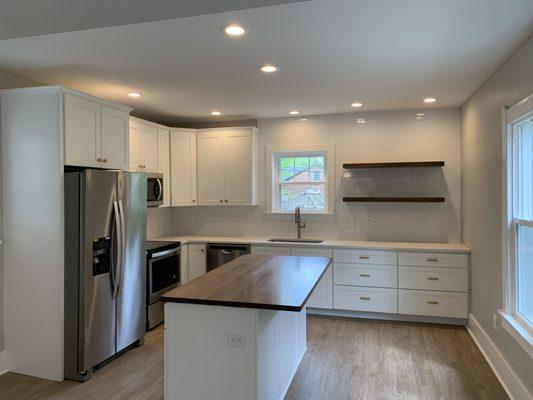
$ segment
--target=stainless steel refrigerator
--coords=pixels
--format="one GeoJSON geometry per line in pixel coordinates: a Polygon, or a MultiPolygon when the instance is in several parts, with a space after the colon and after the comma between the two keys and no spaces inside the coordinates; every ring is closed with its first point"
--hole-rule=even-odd
{"type": "Polygon", "coordinates": [[[64,332],[65,350],[65,378],[83,381],[89,378],[94,368],[131,345],[142,344],[145,328],[146,269],[145,258],[147,190],[145,174],[97,170],[85,170],[77,172],[65,172],[65,309],[65,328],[64,332]]]}

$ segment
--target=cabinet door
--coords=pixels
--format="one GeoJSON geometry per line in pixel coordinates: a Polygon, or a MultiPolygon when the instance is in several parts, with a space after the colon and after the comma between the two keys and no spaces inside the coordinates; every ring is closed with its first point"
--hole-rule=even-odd
{"type": "MultiPolygon", "coordinates": [[[[331,309],[333,306],[333,267],[330,265],[320,281],[315,288],[307,303],[307,307],[327,309],[331,309]]],[[[328,249],[292,248],[291,253],[292,256],[304,256],[325,257],[332,258],[332,250],[328,249]]]]}
{"type": "Polygon", "coordinates": [[[144,172],[157,173],[157,128],[151,125],[139,124],[140,133],[139,136],[139,147],[141,163],[143,167],[142,168],[144,172]]]}
{"type": "Polygon", "coordinates": [[[259,246],[253,245],[251,251],[252,255],[263,255],[268,256],[287,255],[291,255],[291,249],[287,247],[271,246],[259,246]]]}
{"type": "Polygon", "coordinates": [[[102,106],[101,113],[102,122],[101,129],[101,155],[105,168],[128,170],[129,150],[129,113],[125,111],[105,106],[102,106]]]}
{"type": "Polygon", "coordinates": [[[138,123],[131,121],[129,129],[129,170],[133,172],[138,171],[142,171],[142,164],[140,150],[140,135],[141,131],[138,123]]]}
{"type": "Polygon", "coordinates": [[[205,244],[188,244],[188,279],[189,281],[206,273],[206,261],[205,244]]]}
{"type": "Polygon", "coordinates": [[[171,158],[170,162],[171,168],[171,200],[172,206],[187,206],[196,205],[197,198],[196,189],[197,178],[196,157],[196,131],[188,130],[172,129],[170,135],[170,148],[171,158]]]}
{"type": "Polygon", "coordinates": [[[97,102],[66,94],[64,98],[65,103],[64,108],[64,123],[65,141],[64,145],[65,151],[64,165],[92,167],[103,167],[103,163],[97,160],[101,159],[101,105],[97,102]]]}
{"type": "Polygon", "coordinates": [[[163,174],[163,183],[164,187],[163,196],[163,207],[170,207],[170,138],[170,133],[168,129],[158,128],[157,131],[157,172],[163,174]]]}
{"type": "Polygon", "coordinates": [[[253,172],[252,161],[252,138],[250,129],[239,129],[225,131],[226,138],[225,149],[225,193],[224,200],[226,205],[243,206],[252,204],[252,176],[253,172]]]}
{"type": "Polygon", "coordinates": [[[224,205],[225,195],[225,184],[224,157],[226,138],[223,132],[216,131],[198,132],[198,155],[198,205],[224,205]]]}

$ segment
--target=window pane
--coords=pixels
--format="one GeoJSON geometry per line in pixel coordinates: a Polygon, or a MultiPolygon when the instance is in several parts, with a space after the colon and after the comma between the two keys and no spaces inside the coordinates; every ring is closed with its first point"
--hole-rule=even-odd
{"type": "Polygon", "coordinates": [[[283,181],[285,181],[289,180],[294,176],[295,172],[295,162],[294,157],[280,157],[279,160],[279,179],[283,181]]]}
{"type": "Polygon", "coordinates": [[[294,184],[286,185],[280,184],[280,197],[279,202],[281,211],[293,211],[298,205],[302,211],[325,211],[325,185],[323,184],[316,185],[302,184],[294,184]]]}
{"type": "Polygon", "coordinates": [[[533,325],[533,228],[525,226],[519,226],[518,231],[517,267],[518,295],[518,304],[517,311],[533,325]]]}
{"type": "Polygon", "coordinates": [[[295,172],[296,172],[292,181],[302,182],[306,182],[310,180],[309,171],[309,157],[296,157],[295,160],[295,172]]]}
{"type": "Polygon", "coordinates": [[[515,155],[516,161],[515,194],[515,208],[514,217],[530,220],[533,220],[533,121],[529,120],[517,125],[515,129],[516,154],[515,155]]]}

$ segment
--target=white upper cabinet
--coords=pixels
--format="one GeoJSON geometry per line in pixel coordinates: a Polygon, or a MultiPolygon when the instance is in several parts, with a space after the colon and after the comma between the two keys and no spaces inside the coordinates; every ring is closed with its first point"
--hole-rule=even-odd
{"type": "Polygon", "coordinates": [[[101,116],[102,120],[101,158],[106,168],[128,170],[129,127],[129,113],[127,112],[106,106],[102,106],[101,116]]]}
{"type": "Polygon", "coordinates": [[[169,129],[163,128],[157,128],[157,172],[163,174],[163,183],[164,187],[163,202],[163,207],[170,207],[170,134],[169,129]]]}
{"type": "Polygon", "coordinates": [[[171,206],[193,206],[197,204],[197,137],[196,130],[186,129],[177,129],[171,129],[170,136],[170,161],[171,179],[170,183],[171,191],[171,206]]]}
{"type": "Polygon", "coordinates": [[[200,130],[198,134],[198,205],[226,205],[247,206],[257,204],[256,193],[257,135],[257,129],[253,127],[241,127],[237,128],[223,128],[200,130]]]}
{"type": "Polygon", "coordinates": [[[129,146],[130,170],[135,171],[151,173],[158,173],[158,158],[157,125],[141,120],[134,118],[130,118],[130,141],[129,146]]]}
{"type": "Polygon", "coordinates": [[[101,105],[97,102],[67,94],[64,96],[65,104],[65,113],[64,117],[65,123],[65,164],[75,166],[102,167],[101,156],[101,105]]]}
{"type": "Polygon", "coordinates": [[[116,108],[104,104],[94,99],[65,93],[64,98],[65,165],[88,167],[94,167],[116,169],[127,169],[128,163],[128,125],[129,111],[118,107],[116,108]]]}

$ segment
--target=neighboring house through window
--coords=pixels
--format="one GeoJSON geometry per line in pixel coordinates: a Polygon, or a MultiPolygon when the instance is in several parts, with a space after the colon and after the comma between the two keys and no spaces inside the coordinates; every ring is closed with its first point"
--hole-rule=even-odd
{"type": "Polygon", "coordinates": [[[267,200],[269,211],[275,213],[292,213],[297,206],[305,213],[329,214],[333,213],[334,160],[333,144],[318,146],[267,146],[267,177],[269,184],[267,200]]]}

